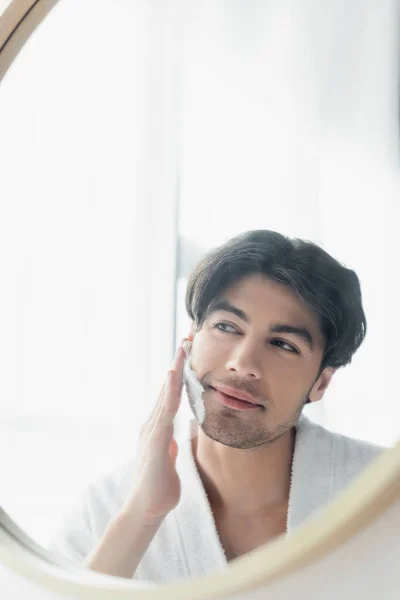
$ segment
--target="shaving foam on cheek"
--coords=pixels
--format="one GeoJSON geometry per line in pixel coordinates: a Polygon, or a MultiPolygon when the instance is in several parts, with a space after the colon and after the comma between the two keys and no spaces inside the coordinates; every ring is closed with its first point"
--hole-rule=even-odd
{"type": "Polygon", "coordinates": [[[205,408],[203,398],[204,388],[198,379],[196,374],[191,367],[190,358],[190,353],[192,345],[191,341],[186,341],[183,345],[186,357],[184,368],[184,381],[190,406],[194,415],[200,424],[203,424],[205,417],[205,408]]]}

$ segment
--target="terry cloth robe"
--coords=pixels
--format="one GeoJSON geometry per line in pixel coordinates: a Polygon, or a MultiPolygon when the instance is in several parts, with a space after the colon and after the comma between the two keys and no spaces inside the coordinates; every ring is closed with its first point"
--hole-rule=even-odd
{"type": "MultiPolygon", "coordinates": [[[[167,515],[144,555],[133,578],[159,584],[201,576],[227,566],[227,560],[219,538],[210,506],[193,458],[190,440],[196,435],[197,422],[192,420],[183,435],[178,438],[179,449],[177,468],[181,481],[181,499],[176,508],[167,515]]],[[[302,415],[297,423],[287,521],[287,535],[325,506],[355,478],[385,448],[331,432],[302,415]]],[[[98,543],[110,519],[122,505],[130,490],[135,467],[133,462],[127,464],[120,470],[92,485],[77,506],[68,516],[53,543],[52,547],[79,565],[98,543]]]]}

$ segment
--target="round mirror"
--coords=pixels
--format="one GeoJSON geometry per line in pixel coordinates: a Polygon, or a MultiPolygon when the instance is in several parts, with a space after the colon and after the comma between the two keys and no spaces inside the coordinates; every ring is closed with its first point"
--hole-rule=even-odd
{"type": "Polygon", "coordinates": [[[182,496],[155,535],[136,573],[137,578],[166,583],[202,576],[229,567],[250,552],[291,534],[347,489],[375,458],[398,440],[400,411],[392,385],[397,367],[396,244],[399,190],[398,43],[394,3],[365,3],[349,14],[341,0],[323,8],[291,2],[211,3],[184,2],[67,0],[47,3],[4,3],[1,24],[0,152],[2,199],[0,210],[1,335],[0,430],[1,507],[42,547],[56,549],[74,563],[102,570],[89,560],[131,492],[137,466],[141,428],[156,406],[176,349],[194,321],[191,366],[203,386],[203,419],[196,411],[187,378],[174,422],[182,496]],[[247,266],[236,259],[253,237],[230,243],[234,235],[263,229],[257,243],[282,261],[275,271],[247,266]],[[35,30],[8,69],[22,37],[9,47],[7,34],[24,21],[27,29],[35,30]],[[282,258],[297,247],[309,249],[289,263],[282,258]],[[203,309],[209,318],[202,321],[201,297],[211,294],[203,309]],[[342,348],[327,356],[327,340],[342,348]]]}

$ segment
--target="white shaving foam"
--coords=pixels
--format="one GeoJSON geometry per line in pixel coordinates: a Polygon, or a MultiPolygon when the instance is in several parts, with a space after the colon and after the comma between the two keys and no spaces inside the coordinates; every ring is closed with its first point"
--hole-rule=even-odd
{"type": "Polygon", "coordinates": [[[195,371],[191,368],[190,355],[192,344],[189,340],[183,343],[183,347],[186,357],[184,368],[184,382],[190,406],[194,415],[200,424],[203,424],[205,417],[205,408],[203,398],[204,388],[198,379],[195,371]]]}

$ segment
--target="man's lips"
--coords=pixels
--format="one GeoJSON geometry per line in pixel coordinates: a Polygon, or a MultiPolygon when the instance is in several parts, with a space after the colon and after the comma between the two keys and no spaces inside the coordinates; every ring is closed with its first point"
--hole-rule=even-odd
{"type": "Polygon", "coordinates": [[[254,405],[261,406],[251,395],[243,391],[234,388],[218,386],[213,386],[215,390],[233,398],[249,403],[254,405]]]}

